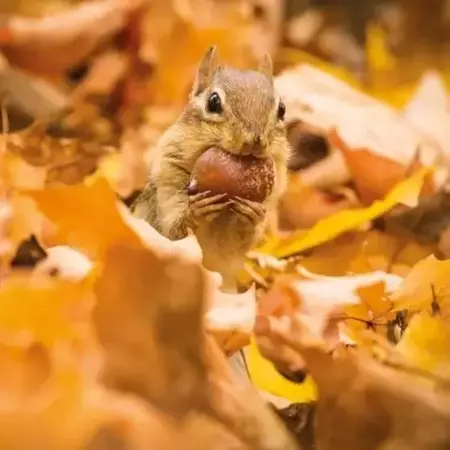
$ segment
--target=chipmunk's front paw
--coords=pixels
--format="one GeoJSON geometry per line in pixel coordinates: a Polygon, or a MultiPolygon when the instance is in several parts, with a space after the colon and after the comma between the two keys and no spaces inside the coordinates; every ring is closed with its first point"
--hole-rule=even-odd
{"type": "Polygon", "coordinates": [[[224,200],[227,194],[223,194],[211,195],[211,191],[208,191],[189,196],[189,221],[191,226],[197,226],[202,222],[210,222],[219,215],[226,206],[230,204],[230,201],[224,200]]]}
{"type": "Polygon", "coordinates": [[[256,225],[264,220],[266,213],[266,209],[264,205],[260,203],[248,200],[238,197],[234,197],[232,201],[232,210],[239,215],[252,224],[256,225]]]}

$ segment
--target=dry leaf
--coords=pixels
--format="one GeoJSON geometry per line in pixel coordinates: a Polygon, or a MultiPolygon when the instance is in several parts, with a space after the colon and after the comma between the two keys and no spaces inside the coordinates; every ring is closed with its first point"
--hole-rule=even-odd
{"type": "Polygon", "coordinates": [[[279,216],[280,228],[283,230],[293,230],[301,228],[305,228],[313,226],[318,220],[336,213],[339,211],[350,208],[357,205],[357,199],[351,198],[348,192],[343,193],[338,191],[322,191],[305,185],[304,172],[297,173],[290,174],[287,187],[279,202],[279,216]]]}
{"type": "Polygon", "coordinates": [[[58,280],[54,280],[43,277],[35,278],[24,276],[12,276],[3,282],[0,291],[0,332],[3,336],[12,337],[22,335],[25,341],[41,343],[52,347],[62,340],[76,337],[76,329],[72,320],[71,313],[85,304],[89,304],[91,300],[87,284],[58,280]]]}
{"type": "Polygon", "coordinates": [[[207,374],[203,357],[202,324],[205,306],[205,279],[200,267],[177,258],[159,259],[151,250],[139,245],[132,246],[120,242],[110,245],[104,257],[101,273],[95,285],[97,304],[94,311],[94,321],[99,339],[106,352],[106,362],[104,378],[107,385],[140,395],[174,417],[181,418],[191,410],[207,410],[209,402],[206,381],[207,374]]]}
{"type": "MultiPolygon", "coordinates": [[[[420,164],[416,158],[412,160],[412,164],[408,166],[403,165],[388,158],[375,154],[368,149],[358,148],[350,149],[343,141],[335,130],[332,130],[329,137],[331,143],[342,151],[352,175],[359,195],[364,203],[369,204],[378,199],[386,195],[396,184],[405,179],[408,174],[420,169],[420,164]],[[370,167],[369,171],[366,169],[370,167]]],[[[435,189],[429,177],[425,180],[424,189],[427,194],[433,193],[435,189]]]]}
{"type": "Polygon", "coordinates": [[[280,242],[270,242],[262,247],[259,251],[263,252],[273,252],[276,256],[283,257],[298,253],[328,241],[342,233],[356,228],[384,214],[397,204],[400,203],[417,204],[417,200],[425,177],[433,171],[429,167],[422,169],[411,177],[395,186],[388,194],[383,201],[377,201],[367,208],[363,209],[362,208],[339,212],[329,218],[323,219],[316,224],[309,232],[300,234],[295,233],[287,239],[280,242]]]}
{"type": "Polygon", "coordinates": [[[413,316],[396,349],[409,363],[413,364],[421,369],[436,375],[450,379],[450,330],[447,322],[442,317],[434,316],[434,317],[427,313],[421,313],[413,316]]]}
{"type": "Polygon", "coordinates": [[[420,163],[427,165],[433,162],[439,153],[439,147],[434,143],[429,141],[428,137],[409,124],[400,114],[392,108],[353,88],[348,84],[308,64],[302,64],[285,71],[276,78],[276,87],[286,103],[287,113],[287,122],[300,120],[311,126],[321,129],[325,134],[333,129],[337,131],[348,147],[352,149],[369,149],[374,155],[389,159],[405,167],[409,165],[417,153],[417,149],[421,147],[420,163]]]}
{"type": "Polygon", "coordinates": [[[434,255],[429,255],[428,257],[418,262],[411,270],[400,287],[390,296],[394,304],[396,310],[408,309],[417,310],[424,309],[429,311],[432,307],[433,303],[448,307],[448,283],[450,271],[450,260],[439,261],[434,255]]]}
{"type": "Polygon", "coordinates": [[[133,232],[124,222],[117,207],[118,201],[108,182],[103,178],[97,178],[88,185],[65,186],[49,188],[43,191],[29,191],[23,192],[34,200],[40,210],[53,224],[57,226],[59,235],[64,238],[64,244],[84,252],[91,258],[97,258],[105,251],[108,246],[115,242],[129,243],[129,245],[139,242],[139,238],[133,232]],[[89,221],[85,221],[88,216],[89,221]]]}
{"type": "Polygon", "coordinates": [[[400,278],[396,276],[396,283],[387,290],[386,285],[384,281],[374,283],[370,286],[360,286],[356,291],[361,301],[357,304],[351,305],[344,308],[345,316],[345,330],[352,339],[358,343],[361,338],[361,333],[368,329],[373,330],[386,336],[388,332],[387,326],[389,322],[395,318],[394,306],[392,301],[387,298],[388,294],[394,290],[401,282],[400,278]]]}
{"type": "Polygon", "coordinates": [[[357,449],[376,448],[383,445],[389,448],[438,449],[447,444],[450,438],[447,425],[450,418],[450,398],[448,394],[438,393],[409,374],[382,365],[362,352],[339,351],[334,357],[329,354],[316,332],[298,318],[287,324],[272,319],[269,327],[265,332],[268,336],[280,342],[303,357],[318,388],[318,399],[316,419],[316,445],[323,449],[357,449]],[[427,430],[424,434],[420,430],[427,430]]]}

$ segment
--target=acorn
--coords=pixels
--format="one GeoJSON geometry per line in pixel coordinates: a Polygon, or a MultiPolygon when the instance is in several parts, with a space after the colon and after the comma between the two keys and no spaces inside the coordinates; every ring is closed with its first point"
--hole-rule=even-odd
{"type": "Polygon", "coordinates": [[[250,155],[236,155],[225,151],[217,147],[212,147],[207,150],[199,157],[194,166],[191,181],[188,188],[188,194],[194,194],[209,191],[213,194],[227,194],[226,198],[240,197],[251,201],[262,202],[269,196],[273,189],[275,174],[273,159],[269,157],[264,159],[260,159],[250,155]]]}

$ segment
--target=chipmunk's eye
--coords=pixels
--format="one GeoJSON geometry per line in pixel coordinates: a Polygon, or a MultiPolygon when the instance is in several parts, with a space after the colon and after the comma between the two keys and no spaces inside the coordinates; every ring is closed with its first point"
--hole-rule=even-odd
{"type": "Polygon", "coordinates": [[[210,96],[207,103],[207,108],[208,112],[220,114],[221,113],[223,109],[222,107],[222,103],[219,95],[215,92],[213,92],[210,96]]]}
{"type": "Polygon", "coordinates": [[[278,107],[277,116],[280,121],[283,121],[285,117],[286,109],[284,104],[281,100],[278,107]]]}

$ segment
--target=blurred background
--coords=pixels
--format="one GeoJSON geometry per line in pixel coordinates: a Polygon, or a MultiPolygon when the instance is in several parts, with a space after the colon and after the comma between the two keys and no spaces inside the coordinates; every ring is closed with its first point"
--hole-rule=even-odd
{"type": "MultiPolygon", "coordinates": [[[[153,92],[152,101],[167,103],[179,101],[180,93],[184,91],[183,81],[175,82],[169,74],[171,64],[188,67],[204,48],[207,41],[218,41],[224,57],[241,66],[250,60],[247,50],[256,58],[268,50],[277,62],[277,70],[304,60],[320,65],[325,61],[346,68],[354,76],[365,83],[366,87],[393,104],[399,105],[407,98],[409,85],[416,82],[423,70],[430,67],[448,70],[450,50],[450,0],[182,0],[137,2],[131,0],[127,3],[147,3],[145,19],[130,22],[128,29],[134,29],[135,48],[139,37],[140,70],[149,69],[159,82],[170,84],[170,89],[159,93],[153,92]],[[177,53],[176,61],[172,59],[173,52],[177,53]],[[158,64],[163,72],[159,75],[158,64]]],[[[0,12],[6,15],[14,14],[32,17],[41,17],[60,13],[86,2],[81,0],[1,0],[0,12]]],[[[76,62],[68,71],[72,80],[80,81],[95,56],[88,51],[89,57],[76,62]]],[[[105,46],[119,48],[124,39],[116,36],[105,46]]],[[[110,27],[99,20],[98,27],[110,27]]],[[[97,55],[106,49],[95,48],[97,55]]]]}

